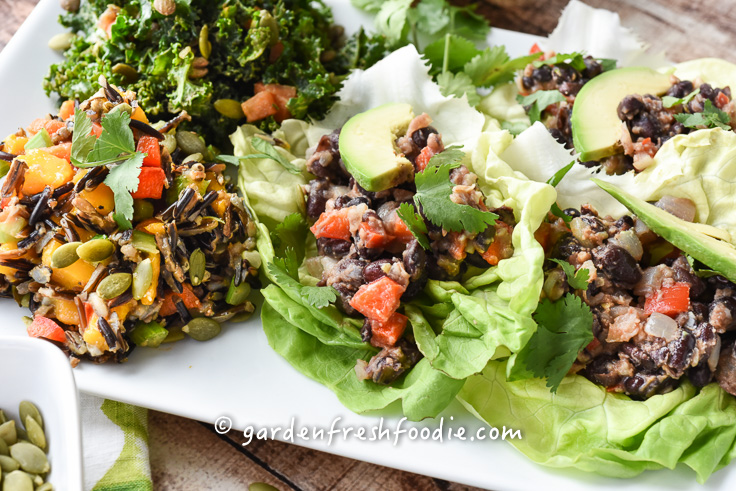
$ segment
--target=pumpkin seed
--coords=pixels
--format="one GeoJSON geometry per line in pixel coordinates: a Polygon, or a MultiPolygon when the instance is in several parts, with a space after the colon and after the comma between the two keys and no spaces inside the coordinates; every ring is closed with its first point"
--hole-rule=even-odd
{"type": "Polygon", "coordinates": [[[23,440],[28,441],[28,436],[26,431],[23,427],[16,425],[16,427],[17,441],[21,441],[23,440]]]}
{"type": "Polygon", "coordinates": [[[201,162],[205,159],[202,153],[195,153],[190,155],[189,155],[184,159],[183,159],[182,163],[185,164],[189,162],[201,162]]]}
{"type": "Polygon", "coordinates": [[[46,473],[51,469],[47,458],[43,450],[30,443],[20,442],[10,447],[11,457],[17,461],[20,465],[21,469],[27,472],[38,474],[46,473]]]}
{"type": "Polygon", "coordinates": [[[10,456],[9,450],[9,448],[7,444],[3,438],[0,438],[0,455],[10,456]]]}
{"type": "Polygon", "coordinates": [[[80,4],[80,0],[60,0],[61,7],[65,10],[69,12],[76,12],[79,8],[80,4]]]}
{"type": "Polygon", "coordinates": [[[132,275],[129,273],[114,273],[104,278],[97,287],[96,292],[102,298],[108,300],[115,298],[123,293],[131,286],[132,280],[132,275]]]}
{"type": "Polygon", "coordinates": [[[279,491],[279,489],[269,484],[261,482],[254,482],[249,485],[249,491],[279,491]]]}
{"type": "Polygon", "coordinates": [[[182,130],[183,131],[177,131],[176,135],[175,135],[178,147],[186,154],[189,155],[197,153],[204,154],[206,151],[206,146],[196,133],[182,130]]]}
{"type": "Polygon", "coordinates": [[[3,491],[33,491],[34,489],[33,481],[29,475],[19,470],[15,470],[5,475],[3,486],[3,491]]]}
{"type": "Polygon", "coordinates": [[[133,219],[136,223],[152,217],[154,213],[154,209],[153,205],[149,201],[138,199],[134,200],[133,209],[133,219]]]}
{"type": "Polygon", "coordinates": [[[189,275],[192,286],[197,286],[201,284],[206,271],[206,257],[202,250],[198,248],[191,253],[189,260],[189,275]]]}
{"type": "Polygon", "coordinates": [[[79,258],[77,252],[77,248],[83,243],[79,242],[71,242],[62,245],[54,250],[51,257],[51,264],[52,268],[59,269],[65,268],[75,263],[79,258]]]}
{"type": "Polygon", "coordinates": [[[258,26],[268,28],[270,32],[269,46],[274,46],[279,40],[279,27],[278,22],[271,14],[271,13],[265,10],[260,10],[260,17],[258,22],[258,26]]]}
{"type": "Polygon", "coordinates": [[[122,63],[117,63],[111,68],[112,72],[120,76],[123,80],[125,84],[129,84],[133,83],[137,81],[139,77],[139,73],[135,68],[128,64],[122,63]]]}
{"type": "Polygon", "coordinates": [[[177,327],[172,327],[168,328],[168,334],[166,338],[161,343],[170,343],[179,341],[185,338],[185,334],[183,333],[181,325],[177,327]]]}
{"type": "Polygon", "coordinates": [[[37,475],[31,475],[32,480],[35,486],[37,487],[43,484],[44,482],[43,478],[39,475],[35,474],[37,475]]]}
{"type": "MultiPolygon", "coordinates": [[[[44,425],[43,419],[40,412],[34,404],[30,401],[24,400],[19,405],[19,411],[21,422],[24,422],[28,416],[32,417],[39,426],[43,429],[44,425]]],[[[26,427],[27,430],[27,424],[26,427]]]]}
{"type": "Polygon", "coordinates": [[[206,341],[211,339],[218,335],[221,331],[221,327],[219,323],[212,319],[203,317],[193,319],[186,325],[181,330],[189,335],[189,336],[198,341],[206,341]]]}
{"type": "Polygon", "coordinates": [[[146,258],[137,265],[133,273],[132,284],[132,292],[134,299],[138,300],[142,299],[152,284],[153,278],[153,268],[151,259],[146,258]]]}
{"type": "Polygon", "coordinates": [[[0,455],[0,469],[4,472],[10,472],[20,469],[20,464],[16,460],[11,457],[3,455],[0,455]]]}
{"type": "Polygon", "coordinates": [[[102,238],[90,240],[79,246],[76,252],[80,258],[90,263],[94,263],[102,261],[110,257],[113,253],[115,249],[114,245],[110,240],[102,238]]]}
{"type": "Polygon", "coordinates": [[[212,45],[208,38],[209,34],[209,30],[208,25],[204,24],[200,31],[199,38],[199,47],[201,55],[207,60],[211,54],[212,49],[212,45]]]}
{"type": "Polygon", "coordinates": [[[164,135],[164,139],[162,143],[163,147],[167,150],[170,155],[176,150],[177,144],[176,138],[174,135],[166,133],[164,135]]]}
{"type": "Polygon", "coordinates": [[[43,430],[34,418],[29,415],[26,418],[25,422],[26,428],[30,442],[40,448],[40,449],[45,450],[47,444],[45,435],[43,430]]]}
{"type": "Polygon", "coordinates": [[[11,419],[0,425],[0,436],[9,447],[17,442],[17,433],[15,423],[15,421],[11,419]]]}
{"type": "Polygon", "coordinates": [[[108,112],[110,113],[121,112],[125,112],[130,116],[132,116],[133,110],[132,106],[131,106],[127,103],[121,103],[116,105],[108,112]]]}
{"type": "Polygon", "coordinates": [[[36,491],[53,491],[53,485],[50,483],[45,483],[36,488],[36,491]]]}
{"type": "Polygon", "coordinates": [[[219,99],[214,102],[214,107],[219,113],[228,118],[237,120],[242,119],[245,115],[242,108],[241,103],[233,99],[219,99]]]}
{"type": "Polygon", "coordinates": [[[74,38],[74,34],[70,32],[64,32],[66,33],[61,33],[54,36],[48,41],[48,47],[52,49],[61,51],[66,50],[71,47],[72,42],[74,38]]]}

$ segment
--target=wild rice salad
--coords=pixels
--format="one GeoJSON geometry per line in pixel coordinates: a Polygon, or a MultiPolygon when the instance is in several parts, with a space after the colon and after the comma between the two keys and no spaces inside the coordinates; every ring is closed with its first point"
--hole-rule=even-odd
{"type": "Polygon", "coordinates": [[[225,164],[208,162],[211,158],[203,141],[191,132],[177,132],[177,125],[188,117],[184,112],[169,122],[150,125],[133,92],[120,90],[103,81],[104,89],[80,104],[67,100],[58,115],[39,119],[3,140],[0,157],[9,166],[2,188],[0,212],[0,293],[31,309],[32,319],[27,319],[29,335],[51,339],[69,353],[74,366],[83,358],[99,363],[111,360],[124,361],[135,345],[152,346],[184,338],[184,332],[201,341],[219,334],[221,322],[255,310],[247,299],[252,288],[259,288],[254,223],[224,172],[225,164]],[[75,125],[84,132],[75,136],[75,125]],[[112,151],[113,158],[99,159],[112,151]]]}

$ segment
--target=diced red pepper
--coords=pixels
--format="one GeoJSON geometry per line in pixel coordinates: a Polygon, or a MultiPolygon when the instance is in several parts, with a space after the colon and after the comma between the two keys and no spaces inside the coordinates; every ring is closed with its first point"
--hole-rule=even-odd
{"type": "Polygon", "coordinates": [[[493,240],[486,251],[481,255],[491,266],[496,265],[503,259],[507,258],[509,255],[508,253],[511,249],[513,228],[507,224],[500,221],[496,223],[496,233],[493,240]]]}
{"type": "Polygon", "coordinates": [[[371,226],[370,222],[362,222],[360,225],[360,236],[364,242],[366,248],[383,248],[393,241],[394,237],[390,235],[388,235],[384,229],[380,229],[371,226]]]}
{"type": "Polygon", "coordinates": [[[529,54],[533,54],[541,51],[541,49],[537,43],[533,43],[535,44],[530,48],[529,54]]]}
{"type": "Polygon", "coordinates": [[[449,253],[454,259],[462,261],[467,255],[466,250],[467,241],[467,237],[459,233],[455,232],[451,232],[451,244],[449,248],[449,253]]]}
{"type": "Polygon", "coordinates": [[[404,292],[405,288],[387,276],[383,276],[377,280],[361,286],[349,303],[354,308],[369,319],[374,321],[385,322],[389,319],[400,305],[400,299],[404,292]]]}
{"type": "Polygon", "coordinates": [[[144,135],[139,140],[137,146],[137,151],[148,154],[143,161],[142,165],[145,167],[161,167],[160,144],[158,139],[152,136],[144,135]]]}
{"type": "Polygon", "coordinates": [[[417,169],[420,172],[424,170],[427,166],[431,158],[434,154],[433,150],[428,146],[422,149],[422,150],[415,160],[417,169]]]}
{"type": "Polygon", "coordinates": [[[201,309],[201,303],[198,297],[193,292],[191,287],[186,282],[182,284],[183,293],[181,294],[169,292],[166,296],[159,312],[160,315],[165,317],[177,313],[176,305],[173,300],[174,296],[180,297],[187,309],[201,309]]]}
{"type": "Polygon", "coordinates": [[[39,316],[35,316],[32,323],[27,328],[28,335],[32,337],[43,338],[63,343],[66,341],[65,331],[55,322],[47,317],[39,316]]]}
{"type": "Polygon", "coordinates": [[[278,108],[274,94],[264,91],[256,94],[241,104],[248,123],[261,120],[276,114],[278,112],[278,108]]]}
{"type": "Polygon", "coordinates": [[[663,287],[646,298],[645,305],[645,312],[649,314],[656,312],[673,317],[680,313],[685,312],[689,310],[690,302],[689,296],[690,286],[688,283],[678,282],[668,287],[663,287]]]}
{"type": "Polygon", "coordinates": [[[374,346],[382,348],[389,348],[395,345],[406,329],[408,318],[404,315],[396,312],[385,322],[371,321],[371,336],[370,343],[374,346]]]}
{"type": "Polygon", "coordinates": [[[139,177],[139,184],[137,190],[131,194],[134,199],[148,199],[146,198],[160,199],[163,191],[164,185],[166,179],[164,171],[159,167],[142,167],[139,177]]]}
{"type": "Polygon", "coordinates": [[[730,102],[730,100],[728,96],[724,93],[723,92],[719,92],[715,100],[715,104],[719,109],[721,108],[730,102]]]}
{"type": "Polygon", "coordinates": [[[346,208],[338,210],[333,210],[328,212],[324,212],[310,229],[316,238],[330,238],[351,241],[351,236],[348,217],[346,208]]]}

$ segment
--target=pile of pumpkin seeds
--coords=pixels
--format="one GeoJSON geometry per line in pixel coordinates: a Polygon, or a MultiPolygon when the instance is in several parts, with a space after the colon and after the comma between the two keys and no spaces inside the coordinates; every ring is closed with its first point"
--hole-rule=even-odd
{"type": "Polygon", "coordinates": [[[19,406],[19,413],[22,426],[16,424],[15,420],[7,418],[4,412],[0,408],[0,482],[3,491],[53,491],[53,486],[45,481],[45,477],[51,469],[46,453],[48,449],[47,441],[44,430],[43,418],[35,405],[28,401],[22,401],[19,406]]]}

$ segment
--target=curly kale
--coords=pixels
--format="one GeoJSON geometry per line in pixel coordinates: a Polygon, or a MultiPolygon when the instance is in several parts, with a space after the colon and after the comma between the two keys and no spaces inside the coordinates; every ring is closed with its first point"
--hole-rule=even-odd
{"type": "MultiPolygon", "coordinates": [[[[242,102],[254,95],[254,83],[275,83],[297,87],[297,96],[289,101],[288,109],[295,118],[321,118],[331,106],[342,81],[351,69],[371,66],[388,52],[384,37],[367,35],[362,31],[345,40],[342,29],[334,24],[330,10],[320,1],[288,0],[249,2],[242,0],[175,0],[176,12],[165,17],[154,9],[152,0],[83,0],[78,11],[61,16],[60,23],[77,34],[62,63],[52,65],[44,82],[47,94],[55,93],[61,99],[86,99],[97,91],[99,75],[104,75],[111,83],[136,91],[139,102],[149,115],[162,120],[184,109],[194,117],[188,128],[201,134],[210,142],[224,149],[230,146],[227,136],[243,121],[226,118],[214,109],[213,103],[220,99],[232,99],[242,102]],[[98,27],[98,20],[110,4],[120,9],[108,33],[98,27]],[[201,67],[200,33],[205,24],[209,31],[210,54],[205,67],[201,67]],[[129,65],[134,71],[119,64],[129,65]]],[[[262,129],[273,129],[278,125],[271,117],[259,122],[262,129]]]]}

